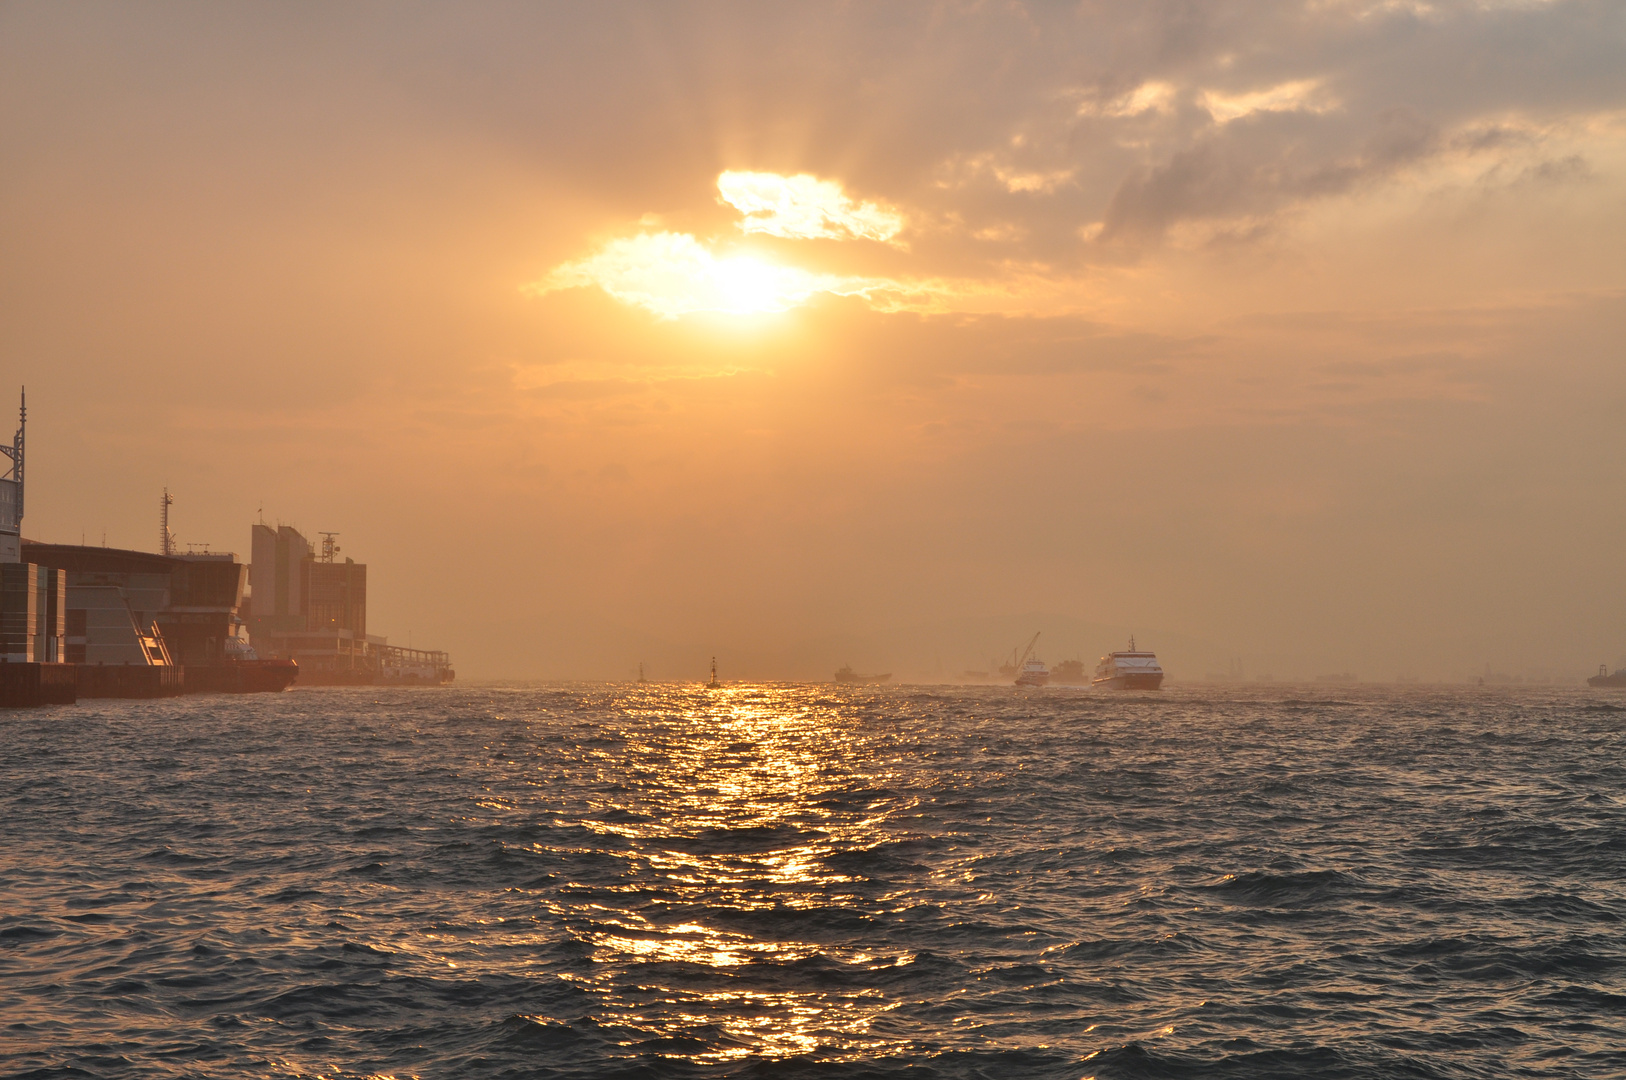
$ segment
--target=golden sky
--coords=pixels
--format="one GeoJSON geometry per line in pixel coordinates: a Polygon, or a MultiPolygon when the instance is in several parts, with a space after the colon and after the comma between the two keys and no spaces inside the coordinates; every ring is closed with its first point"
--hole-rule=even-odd
{"type": "Polygon", "coordinates": [[[1626,16],[1618,2],[634,4],[0,5],[0,375],[31,394],[27,536],[153,549],[159,489],[174,490],[177,534],[243,552],[255,517],[330,531],[371,572],[371,627],[402,643],[451,648],[464,675],[542,677],[696,676],[710,656],[739,677],[825,677],[837,663],[927,677],[978,667],[1041,628],[1046,659],[1093,658],[1133,630],[1188,678],[1241,660],[1250,674],[1457,678],[1485,670],[1577,677],[1626,659],[1626,16]]]}

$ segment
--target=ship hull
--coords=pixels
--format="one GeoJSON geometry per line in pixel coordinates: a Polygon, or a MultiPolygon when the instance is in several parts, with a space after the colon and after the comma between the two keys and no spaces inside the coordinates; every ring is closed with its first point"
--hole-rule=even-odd
{"type": "Polygon", "coordinates": [[[1589,686],[1596,688],[1626,688],[1626,669],[1609,675],[1599,675],[1591,677],[1587,680],[1589,686]]]}
{"type": "Polygon", "coordinates": [[[1015,685],[1023,687],[1041,687],[1047,685],[1049,681],[1048,675],[1021,675],[1015,681],[1015,685]]]}
{"type": "Polygon", "coordinates": [[[1159,690],[1164,677],[1162,673],[1131,673],[1092,680],[1092,686],[1098,689],[1121,690],[1159,690]]]}

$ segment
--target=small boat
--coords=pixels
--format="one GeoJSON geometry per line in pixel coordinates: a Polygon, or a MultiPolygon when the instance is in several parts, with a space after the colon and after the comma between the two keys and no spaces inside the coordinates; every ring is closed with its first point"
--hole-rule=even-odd
{"type": "Polygon", "coordinates": [[[1104,689],[1141,690],[1158,690],[1165,676],[1154,652],[1137,650],[1135,640],[1132,635],[1128,650],[1109,653],[1101,658],[1092,680],[1092,687],[1104,689]]]}
{"type": "Polygon", "coordinates": [[[708,689],[720,689],[721,685],[717,676],[717,669],[715,657],[712,657],[710,681],[704,687],[708,689]]]}
{"type": "Polygon", "coordinates": [[[863,674],[855,672],[850,665],[845,665],[834,674],[834,681],[838,683],[863,684],[875,684],[884,683],[890,680],[892,673],[872,674],[863,674]]]}
{"type": "Polygon", "coordinates": [[[1617,669],[1614,673],[1610,674],[1606,665],[1600,665],[1599,673],[1587,680],[1589,686],[1596,688],[1626,688],[1626,668],[1617,669]]]}
{"type": "Polygon", "coordinates": [[[1013,666],[1016,670],[1014,684],[1018,686],[1033,687],[1045,686],[1049,681],[1050,675],[1047,667],[1033,652],[1040,635],[1037,631],[1013,666]]]}
{"type": "Polygon", "coordinates": [[[1045,686],[1049,682],[1050,674],[1046,665],[1038,657],[1026,660],[1015,680],[1016,686],[1037,687],[1045,686]]]}

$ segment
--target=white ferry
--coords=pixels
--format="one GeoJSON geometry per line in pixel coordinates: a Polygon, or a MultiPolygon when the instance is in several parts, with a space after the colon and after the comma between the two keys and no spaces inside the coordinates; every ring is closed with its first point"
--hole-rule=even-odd
{"type": "Polygon", "coordinates": [[[1131,637],[1128,650],[1112,652],[1102,657],[1092,680],[1092,686],[1096,688],[1134,690],[1158,690],[1165,676],[1154,652],[1137,650],[1135,640],[1131,637]]]}
{"type": "Polygon", "coordinates": [[[1032,658],[1025,661],[1020,670],[1015,680],[1015,685],[1033,687],[1044,686],[1048,683],[1050,676],[1047,666],[1037,658],[1032,658]]]}
{"type": "Polygon", "coordinates": [[[1015,675],[1014,682],[1016,686],[1036,687],[1044,686],[1049,682],[1050,674],[1046,665],[1033,653],[1040,635],[1037,631],[1022,651],[1019,659],[1014,649],[1012,656],[1012,664],[1008,667],[1002,666],[1001,673],[1009,672],[1015,675]]]}

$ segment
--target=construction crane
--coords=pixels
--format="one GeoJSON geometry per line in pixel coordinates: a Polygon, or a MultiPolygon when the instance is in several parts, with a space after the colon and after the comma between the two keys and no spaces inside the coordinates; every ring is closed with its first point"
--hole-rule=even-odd
{"type": "Polygon", "coordinates": [[[1032,653],[1037,641],[1040,636],[1040,632],[1036,632],[1023,651],[1020,658],[1014,664],[1015,669],[1019,672],[1024,664],[1032,653]]]}

